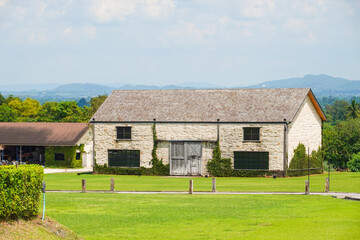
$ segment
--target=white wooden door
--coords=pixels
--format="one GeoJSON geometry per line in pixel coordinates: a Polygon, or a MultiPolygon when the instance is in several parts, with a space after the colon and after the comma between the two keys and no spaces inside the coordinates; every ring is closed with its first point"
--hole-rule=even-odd
{"type": "Polygon", "coordinates": [[[201,162],[202,142],[172,142],[171,145],[171,155],[170,153],[171,158],[170,160],[171,168],[170,175],[201,175],[201,162]]]}

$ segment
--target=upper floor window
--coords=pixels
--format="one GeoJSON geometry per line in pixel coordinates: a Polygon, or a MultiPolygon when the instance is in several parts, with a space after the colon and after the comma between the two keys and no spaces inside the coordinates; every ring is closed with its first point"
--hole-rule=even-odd
{"type": "Polygon", "coordinates": [[[243,127],[244,131],[244,141],[259,141],[260,139],[260,128],[245,127],[244,129],[243,127]]]}
{"type": "Polygon", "coordinates": [[[117,131],[117,139],[125,139],[130,140],[131,138],[131,127],[116,127],[117,131]]]}

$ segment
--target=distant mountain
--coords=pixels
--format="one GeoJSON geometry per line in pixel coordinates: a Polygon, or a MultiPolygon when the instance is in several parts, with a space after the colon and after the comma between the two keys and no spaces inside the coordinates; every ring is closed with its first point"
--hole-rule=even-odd
{"type": "Polygon", "coordinates": [[[360,81],[346,80],[348,79],[334,77],[323,74],[319,75],[307,75],[301,78],[292,78],[280,80],[267,81],[259,84],[246,87],[247,88],[310,88],[314,91],[317,96],[326,96],[333,95],[331,96],[348,95],[360,95],[360,81]]]}
{"type": "MultiPolygon", "coordinates": [[[[5,96],[11,94],[24,98],[29,97],[37,99],[41,102],[50,101],[79,100],[81,98],[89,99],[94,96],[106,94],[110,94],[115,89],[133,90],[148,89],[201,89],[224,88],[224,86],[201,82],[188,82],[177,85],[168,85],[164,86],[150,85],[128,85],[113,84],[110,86],[86,83],[77,83],[58,85],[60,84],[51,84],[17,85],[0,86],[0,92],[5,96]]],[[[307,75],[301,78],[293,78],[263,82],[259,84],[246,87],[245,88],[311,88],[318,98],[325,96],[344,97],[348,98],[350,96],[360,96],[360,81],[354,81],[342,78],[333,77],[323,74],[319,75],[307,75]]],[[[237,88],[243,88],[245,87],[234,87],[237,88]]]]}
{"type": "Polygon", "coordinates": [[[67,84],[61,85],[50,91],[57,92],[86,92],[90,91],[101,92],[110,92],[115,89],[115,88],[97,84],[83,83],[75,83],[71,84],[67,84]]]}
{"type": "Polygon", "coordinates": [[[4,85],[0,85],[0,92],[7,92],[11,91],[15,92],[26,91],[41,91],[53,89],[62,84],[58,83],[44,83],[42,84],[16,84],[4,85]]]}

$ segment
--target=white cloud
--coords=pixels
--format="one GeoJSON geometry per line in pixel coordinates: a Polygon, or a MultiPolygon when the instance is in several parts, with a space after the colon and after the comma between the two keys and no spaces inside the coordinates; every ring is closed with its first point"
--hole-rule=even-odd
{"type": "Polygon", "coordinates": [[[241,13],[243,17],[252,18],[257,18],[262,17],[267,13],[273,11],[275,7],[275,2],[272,0],[248,0],[242,3],[244,4],[241,7],[241,13]]]}
{"type": "Polygon", "coordinates": [[[145,15],[156,18],[162,16],[167,15],[175,9],[175,4],[173,0],[94,0],[91,7],[91,11],[100,22],[106,22],[114,20],[124,20],[126,16],[128,16],[137,13],[145,13],[145,15]]]}
{"type": "Polygon", "coordinates": [[[93,6],[92,4],[91,8],[97,19],[101,22],[106,22],[115,19],[123,20],[126,16],[131,14],[134,12],[137,5],[137,1],[135,0],[134,1],[128,0],[95,0],[93,6]]]}
{"type": "Polygon", "coordinates": [[[9,0],[0,0],[0,7],[5,7],[5,6],[9,0]]]}
{"type": "Polygon", "coordinates": [[[145,0],[144,9],[145,12],[149,15],[153,17],[159,17],[163,15],[166,15],[173,11],[175,8],[175,4],[173,0],[145,0]]]}
{"type": "Polygon", "coordinates": [[[295,12],[297,12],[302,15],[308,16],[312,16],[317,17],[322,15],[326,13],[327,12],[327,8],[325,2],[321,0],[309,0],[311,1],[306,0],[304,1],[295,1],[292,7],[295,12]]]}
{"type": "Polygon", "coordinates": [[[69,28],[65,28],[63,32],[64,35],[68,35],[71,34],[72,30],[72,29],[68,27],[69,28]]]}
{"type": "Polygon", "coordinates": [[[91,25],[87,25],[84,27],[85,33],[89,36],[94,37],[96,35],[97,31],[96,27],[91,25]]]}
{"type": "Polygon", "coordinates": [[[173,31],[171,34],[173,37],[186,39],[192,41],[190,40],[194,40],[198,41],[203,40],[204,37],[208,35],[214,35],[216,31],[214,27],[208,26],[201,29],[198,27],[193,23],[184,23],[179,26],[177,30],[173,31]]]}
{"type": "Polygon", "coordinates": [[[304,31],[308,30],[308,26],[307,25],[303,19],[295,18],[289,18],[284,25],[285,28],[292,31],[292,32],[299,33],[303,32],[304,31]]]}
{"type": "Polygon", "coordinates": [[[27,39],[29,43],[32,43],[39,44],[47,42],[48,39],[45,33],[37,32],[31,32],[33,33],[29,33],[27,39]]]}

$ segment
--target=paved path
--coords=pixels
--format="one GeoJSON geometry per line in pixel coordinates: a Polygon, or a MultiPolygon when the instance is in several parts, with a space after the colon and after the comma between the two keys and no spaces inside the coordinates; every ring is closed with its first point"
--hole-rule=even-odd
{"type": "Polygon", "coordinates": [[[83,172],[92,172],[93,170],[93,168],[91,167],[89,168],[83,168],[75,169],[71,168],[69,169],[64,169],[48,168],[44,168],[44,172],[45,174],[52,173],[61,173],[70,172],[74,173],[83,172]]]}
{"type": "MultiPolygon", "coordinates": [[[[194,195],[217,195],[221,194],[226,195],[305,195],[305,192],[207,192],[193,192],[194,195]]],[[[88,190],[87,193],[105,193],[128,194],[189,194],[189,192],[181,191],[113,191],[115,192],[109,191],[100,191],[102,190],[94,191],[88,190]]],[[[327,193],[319,192],[310,192],[310,195],[331,196],[338,198],[356,200],[360,201],[360,193],[353,193],[331,192],[327,193]]],[[[58,192],[77,193],[81,193],[81,191],[69,190],[47,190],[47,192],[58,192]]]]}

